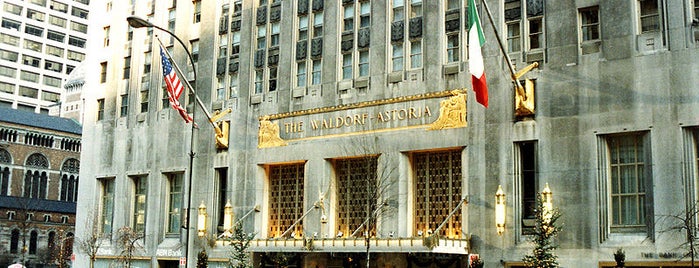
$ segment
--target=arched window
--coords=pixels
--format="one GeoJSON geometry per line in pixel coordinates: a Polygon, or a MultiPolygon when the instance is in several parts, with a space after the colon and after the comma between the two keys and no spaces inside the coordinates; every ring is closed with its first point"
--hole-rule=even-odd
{"type": "Polygon", "coordinates": [[[10,168],[8,167],[12,162],[11,156],[9,152],[4,149],[0,149],[0,196],[5,196],[9,194],[9,188],[10,172],[10,168]]]}
{"type": "Polygon", "coordinates": [[[56,233],[54,231],[51,231],[48,233],[47,248],[49,252],[54,252],[55,246],[56,233]]]}
{"type": "Polygon", "coordinates": [[[27,253],[32,254],[36,254],[37,249],[38,233],[36,230],[32,230],[34,231],[31,231],[30,235],[29,252],[27,253]]]}
{"type": "Polygon", "coordinates": [[[10,253],[15,254],[19,252],[19,240],[20,232],[18,229],[14,229],[11,234],[10,249],[10,253]]]}
{"type": "Polygon", "coordinates": [[[80,161],[76,159],[69,159],[64,162],[62,166],[61,187],[60,200],[62,201],[77,202],[78,178],[80,161]]]}
{"type": "Polygon", "coordinates": [[[47,194],[48,175],[46,171],[32,170],[33,169],[48,169],[49,167],[47,158],[40,154],[36,153],[29,156],[25,164],[27,168],[24,181],[24,197],[36,198],[45,199],[47,194]]]}

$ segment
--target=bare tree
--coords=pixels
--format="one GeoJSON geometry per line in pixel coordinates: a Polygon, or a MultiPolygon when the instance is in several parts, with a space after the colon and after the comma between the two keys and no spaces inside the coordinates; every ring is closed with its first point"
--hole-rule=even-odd
{"type": "Polygon", "coordinates": [[[119,256],[117,260],[123,263],[125,267],[130,267],[131,261],[137,249],[142,248],[142,246],[138,244],[139,240],[143,239],[145,237],[144,233],[134,231],[131,227],[123,226],[117,230],[116,236],[115,238],[117,247],[121,248],[119,256]]]}
{"type": "Polygon", "coordinates": [[[691,262],[691,267],[695,267],[695,259],[697,256],[698,251],[697,246],[697,237],[696,235],[699,230],[699,226],[697,226],[697,216],[699,213],[699,202],[695,202],[689,205],[688,205],[686,209],[675,214],[667,215],[659,215],[659,221],[671,221],[672,223],[668,224],[668,228],[660,231],[660,233],[666,233],[675,232],[684,233],[686,239],[680,243],[677,248],[685,250],[685,253],[679,259],[690,258],[691,262]]]}
{"type": "Polygon", "coordinates": [[[103,245],[104,239],[106,235],[100,232],[98,224],[98,216],[96,213],[90,212],[87,218],[84,226],[90,226],[91,228],[89,233],[87,233],[82,237],[75,238],[76,242],[76,246],[77,250],[89,256],[90,260],[89,265],[90,268],[93,268],[99,248],[103,245]]]}
{"type": "MultiPolygon", "coordinates": [[[[344,149],[346,154],[360,157],[354,161],[353,171],[349,178],[353,185],[358,185],[362,186],[362,196],[361,201],[364,202],[364,220],[350,235],[350,237],[356,237],[361,231],[365,241],[366,267],[370,267],[371,240],[377,233],[377,220],[389,210],[388,202],[391,198],[389,195],[389,189],[395,182],[394,174],[397,169],[396,165],[389,162],[389,158],[381,156],[384,152],[380,145],[379,137],[374,135],[369,135],[354,139],[344,149]]],[[[344,195],[338,192],[338,202],[351,202],[349,195],[344,195]]],[[[338,189],[342,189],[341,183],[336,183],[338,189]]]]}

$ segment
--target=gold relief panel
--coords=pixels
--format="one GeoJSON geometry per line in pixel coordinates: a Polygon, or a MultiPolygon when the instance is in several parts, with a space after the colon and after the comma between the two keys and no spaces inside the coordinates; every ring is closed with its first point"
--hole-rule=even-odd
{"type": "Polygon", "coordinates": [[[364,134],[368,132],[380,132],[413,129],[437,130],[463,127],[467,126],[466,89],[452,90],[357,103],[338,106],[317,108],[287,113],[268,115],[260,117],[260,127],[258,135],[258,147],[263,148],[283,146],[289,142],[312,139],[364,134]]]}

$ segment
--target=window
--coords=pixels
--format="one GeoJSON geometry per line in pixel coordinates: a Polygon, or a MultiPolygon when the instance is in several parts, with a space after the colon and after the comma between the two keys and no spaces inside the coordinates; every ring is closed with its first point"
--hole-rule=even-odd
{"type": "Polygon", "coordinates": [[[125,79],[129,79],[130,77],[130,73],[131,57],[129,56],[130,57],[125,57],[124,60],[123,74],[122,78],[125,79]]]}
{"type": "Polygon", "coordinates": [[[63,68],[63,64],[61,63],[56,62],[47,60],[45,60],[44,69],[49,70],[56,72],[62,72],[63,68]]]}
{"type": "Polygon", "coordinates": [[[69,39],[69,45],[76,46],[76,47],[85,48],[86,39],[85,41],[85,39],[72,36],[70,36],[69,39]]]}
{"type": "Polygon", "coordinates": [[[59,2],[55,1],[51,1],[50,4],[50,9],[58,11],[63,13],[67,13],[68,7],[66,4],[59,2]]]}
{"type": "Polygon", "coordinates": [[[20,15],[22,11],[22,6],[17,5],[5,2],[3,5],[3,8],[5,12],[16,15],[20,15]]]}
{"type": "Polygon", "coordinates": [[[348,53],[349,54],[343,54],[342,57],[342,79],[351,79],[352,77],[352,54],[348,53]]]}
{"type": "Polygon", "coordinates": [[[507,31],[507,40],[508,52],[517,52],[522,50],[522,35],[526,36],[525,45],[525,49],[529,50],[536,49],[543,49],[545,44],[544,41],[544,15],[543,11],[544,7],[543,0],[522,1],[520,0],[505,0],[504,14],[507,31]],[[526,24],[522,25],[523,20],[526,24]]]}
{"type": "Polygon", "coordinates": [[[113,220],[114,202],[114,179],[106,178],[108,179],[100,179],[101,189],[100,227],[101,234],[107,235],[111,235],[113,229],[113,225],[112,218],[113,220]]]}
{"type": "Polygon", "coordinates": [[[451,63],[452,62],[458,62],[460,57],[460,45],[459,34],[449,34],[451,35],[447,35],[447,62],[451,63]]]}
{"type": "Polygon", "coordinates": [[[270,67],[269,70],[269,74],[268,85],[269,83],[268,91],[271,92],[275,91],[277,88],[277,67],[270,67]]]}
{"type": "MultiPolygon", "coordinates": [[[[176,10],[174,9],[170,9],[168,15],[168,29],[169,31],[174,33],[175,32],[176,18],[176,10]]],[[[170,37],[169,42],[169,44],[172,44],[174,42],[174,38],[172,37],[170,37]]],[[[173,0],[173,6],[176,1],[177,0],[173,0]]]]}
{"type": "Polygon", "coordinates": [[[36,230],[32,230],[30,233],[30,239],[29,244],[28,253],[33,255],[37,253],[37,247],[38,233],[36,230]]]}
{"type": "Polygon", "coordinates": [[[101,69],[100,76],[100,83],[104,83],[106,82],[107,74],[107,62],[102,62],[100,65],[101,69]]]}
{"type": "Polygon", "coordinates": [[[104,119],[104,112],[105,106],[104,108],[105,100],[103,99],[98,99],[97,102],[97,120],[99,121],[104,119]]]}
{"type": "Polygon", "coordinates": [[[422,44],[421,40],[414,40],[410,41],[410,67],[413,69],[421,68],[422,66],[422,44]]]}
{"type": "Polygon", "coordinates": [[[132,177],[133,187],[133,192],[132,207],[133,209],[131,222],[132,228],[136,233],[144,233],[145,229],[146,217],[146,213],[147,185],[147,181],[145,176],[138,176],[132,177]]]}
{"type": "Polygon", "coordinates": [[[215,207],[217,221],[217,230],[223,230],[224,224],[224,218],[225,206],[228,200],[228,168],[217,168],[215,169],[217,188],[218,190],[215,207]]]}
{"type": "Polygon", "coordinates": [[[321,80],[322,68],[321,60],[320,59],[316,59],[312,61],[312,83],[313,85],[317,85],[321,84],[321,80]]]}
{"type": "Polygon", "coordinates": [[[359,52],[359,76],[361,77],[365,77],[369,75],[369,51],[365,50],[359,52]]]}
{"type": "Polygon", "coordinates": [[[699,19],[699,0],[694,0],[693,3],[693,18],[698,19],[699,19]]]}
{"type": "Polygon", "coordinates": [[[44,28],[39,27],[30,25],[26,24],[28,25],[25,25],[25,33],[35,36],[42,37],[44,28]]]}
{"type": "Polygon", "coordinates": [[[128,94],[125,94],[121,95],[121,102],[120,113],[120,117],[124,117],[128,115],[128,94]]]}
{"type": "Polygon", "coordinates": [[[10,244],[10,253],[15,254],[19,253],[19,243],[20,233],[19,229],[13,229],[11,233],[10,244]]]}
{"type": "Polygon", "coordinates": [[[144,62],[143,71],[144,75],[148,74],[151,72],[152,64],[152,54],[150,51],[144,53],[144,62]]]}
{"type": "Polygon", "coordinates": [[[519,210],[521,221],[521,227],[522,234],[532,234],[535,226],[535,212],[537,195],[539,187],[537,179],[537,160],[536,149],[537,143],[533,141],[515,143],[515,175],[517,178],[516,186],[518,190],[516,194],[519,196],[518,200],[520,209],[519,210]]]}
{"type": "MultiPolygon", "coordinates": [[[[303,215],[304,195],[304,163],[299,163],[295,164],[277,165],[268,167],[269,198],[269,221],[268,237],[273,238],[280,237],[284,231],[290,227],[298,219],[303,215]]],[[[292,237],[303,236],[303,223],[296,224],[290,235],[292,237]]]]}
{"type": "MultiPolygon", "coordinates": [[[[49,167],[48,160],[45,156],[35,153],[28,157],[25,163],[27,170],[25,174],[23,197],[42,199],[46,199],[47,191],[48,177],[46,169],[49,167]]],[[[39,139],[33,139],[33,145],[40,145],[39,142],[45,142],[45,140],[39,139]]]]}
{"type": "Polygon", "coordinates": [[[168,196],[168,218],[167,233],[179,233],[181,225],[182,198],[183,196],[182,180],[183,174],[181,173],[170,173],[166,175],[168,182],[169,187],[168,196]]]}
{"type": "Polygon", "coordinates": [[[84,19],[87,19],[88,17],[88,11],[80,8],[74,7],[72,7],[71,11],[71,15],[84,19]]]}
{"type": "Polygon", "coordinates": [[[194,10],[193,19],[193,23],[199,23],[201,20],[201,1],[194,1],[194,10]]]}
{"type": "Polygon", "coordinates": [[[19,44],[19,37],[14,36],[2,33],[0,33],[0,42],[2,42],[2,43],[14,46],[18,46],[19,44]]]}
{"type": "Polygon", "coordinates": [[[105,47],[109,46],[110,36],[110,26],[105,26],[103,29],[103,46],[105,47]]]}
{"type": "Polygon", "coordinates": [[[306,61],[301,61],[297,63],[297,87],[304,87],[306,86],[307,78],[306,61]]]}
{"type": "Polygon", "coordinates": [[[21,24],[20,22],[4,18],[3,17],[1,26],[2,28],[13,29],[17,31],[19,31],[21,26],[21,24]]]}
{"type": "Polygon", "coordinates": [[[61,185],[60,200],[62,201],[73,202],[77,202],[78,190],[79,160],[71,158],[65,161],[62,166],[61,170],[62,174],[60,183],[61,185]]]}
{"type": "MultiPolygon", "coordinates": [[[[334,168],[336,172],[337,194],[337,230],[343,233],[343,237],[348,237],[364,223],[367,219],[367,206],[371,206],[372,213],[379,201],[377,191],[381,190],[379,186],[380,181],[377,181],[377,170],[378,156],[348,159],[340,159],[335,161],[334,168]],[[363,187],[356,187],[359,183],[363,187]]],[[[373,222],[370,223],[371,229],[370,236],[376,236],[376,218],[373,218],[373,222]]]]}
{"type": "Polygon", "coordinates": [[[639,0],[639,4],[640,32],[643,33],[656,31],[660,31],[660,16],[658,4],[658,0],[639,0]]]}
{"type": "Polygon", "coordinates": [[[32,0],[28,1],[31,2],[33,4],[41,6],[46,6],[46,0],[32,0]]]}
{"type": "Polygon", "coordinates": [[[0,76],[10,77],[12,78],[16,77],[17,69],[9,67],[4,66],[0,66],[0,76]]]}
{"type": "Polygon", "coordinates": [[[0,58],[2,58],[4,60],[13,62],[17,62],[18,58],[18,53],[16,52],[0,49],[0,58]]]}
{"type": "Polygon", "coordinates": [[[141,113],[148,112],[149,93],[149,91],[147,90],[142,90],[140,93],[140,99],[141,107],[140,111],[141,113]]]}
{"type": "MultiPolygon", "coordinates": [[[[25,39],[24,42],[24,48],[34,51],[39,52],[41,52],[43,44],[38,42],[27,39],[25,39]]],[[[37,66],[34,67],[38,67],[38,64],[37,66]]]]}
{"type": "Polygon", "coordinates": [[[50,41],[51,40],[63,43],[65,39],[65,34],[63,33],[58,32],[50,30],[47,33],[47,37],[50,41]]]}
{"type": "Polygon", "coordinates": [[[34,20],[43,22],[45,19],[45,14],[41,12],[35,11],[37,10],[27,9],[27,18],[34,20]]]}
{"type": "Polygon", "coordinates": [[[59,102],[60,100],[60,94],[46,91],[42,91],[41,96],[42,94],[42,100],[46,101],[55,102],[59,102]]]}
{"type": "Polygon", "coordinates": [[[403,43],[395,43],[391,45],[393,49],[392,62],[392,70],[395,71],[399,71],[403,70],[403,43]]]}
{"type": "MultiPolygon", "coordinates": [[[[413,229],[414,235],[419,236],[419,233],[426,234],[436,229],[456,207],[462,198],[462,171],[461,150],[448,150],[450,151],[415,153],[412,156],[415,196],[414,228],[413,229]]],[[[462,217],[461,210],[456,210],[454,214],[446,223],[439,233],[440,236],[451,238],[462,238],[462,217]]]]}
{"type": "Polygon", "coordinates": [[[461,42],[461,36],[466,34],[462,30],[465,19],[463,7],[464,7],[462,0],[446,0],[447,9],[444,14],[445,24],[446,46],[446,63],[455,63],[461,60],[462,53],[461,42]]]}
{"type": "Polygon", "coordinates": [[[322,11],[318,12],[314,12],[313,15],[313,22],[314,20],[313,29],[313,38],[320,37],[324,36],[323,35],[323,18],[324,16],[322,11]]]}
{"type": "MultiPolygon", "coordinates": [[[[4,93],[14,94],[15,85],[10,83],[4,82],[0,82],[0,92],[6,92],[4,93]]],[[[5,138],[1,135],[0,134],[0,139],[1,139],[5,138]]]]}
{"type": "Polygon", "coordinates": [[[237,73],[233,73],[230,77],[230,97],[233,98],[237,98],[238,96],[238,75],[237,73]]]}
{"type": "Polygon", "coordinates": [[[259,94],[263,93],[264,85],[264,73],[263,69],[259,69],[255,71],[255,94],[259,94]]]}
{"type": "Polygon", "coordinates": [[[85,58],[85,54],[83,53],[73,51],[69,50],[67,54],[67,59],[70,60],[80,62],[84,60],[85,58]]]}
{"type": "MultiPolygon", "coordinates": [[[[72,21],[71,22],[71,30],[72,30],[83,33],[87,33],[88,26],[85,24],[72,21]]],[[[132,27],[129,27],[130,30],[132,30],[132,27]]]]}
{"type": "Polygon", "coordinates": [[[52,25],[62,27],[66,27],[67,20],[63,18],[51,15],[49,17],[49,23],[52,25]]]}
{"type": "Polygon", "coordinates": [[[59,88],[61,87],[62,79],[57,77],[53,77],[45,75],[44,76],[44,84],[47,85],[54,87],[59,88]]]}
{"type": "Polygon", "coordinates": [[[650,221],[654,220],[648,210],[651,206],[647,204],[649,194],[651,178],[648,173],[651,168],[647,168],[647,146],[644,145],[644,134],[628,134],[626,135],[615,135],[607,137],[607,144],[609,152],[608,170],[611,218],[611,226],[613,232],[643,232],[650,221]]]}
{"type": "Polygon", "coordinates": [[[367,1],[345,1],[344,11],[345,23],[342,30],[344,30],[340,46],[341,48],[342,58],[340,63],[342,66],[342,79],[351,79],[368,75],[369,69],[369,41],[371,18],[370,20],[371,3],[367,1]],[[358,17],[359,19],[358,23],[354,20],[358,17]]]}
{"type": "MultiPolygon", "coordinates": [[[[8,196],[9,192],[10,168],[9,167],[11,163],[11,156],[8,151],[4,149],[0,149],[0,196],[8,196]]],[[[0,134],[1,135],[5,135],[6,131],[5,133],[0,134]]],[[[10,140],[5,138],[4,140],[10,140]]],[[[5,137],[0,137],[1,139],[5,137]]]]}
{"type": "Polygon", "coordinates": [[[38,96],[38,89],[28,87],[24,86],[20,86],[19,89],[19,95],[25,97],[36,99],[38,96]]]}

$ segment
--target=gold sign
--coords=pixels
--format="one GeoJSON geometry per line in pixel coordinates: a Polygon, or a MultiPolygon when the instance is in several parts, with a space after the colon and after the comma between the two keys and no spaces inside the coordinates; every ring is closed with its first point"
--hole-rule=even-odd
{"type": "Polygon", "coordinates": [[[266,148],[287,145],[288,142],[335,136],[342,136],[360,134],[368,132],[389,131],[417,128],[436,130],[462,127],[466,126],[466,95],[465,90],[452,90],[409,96],[364,102],[340,106],[319,108],[288,113],[263,116],[259,118],[260,122],[260,129],[258,135],[258,148],[266,148]],[[440,100],[445,97],[449,98],[440,100]]]}

